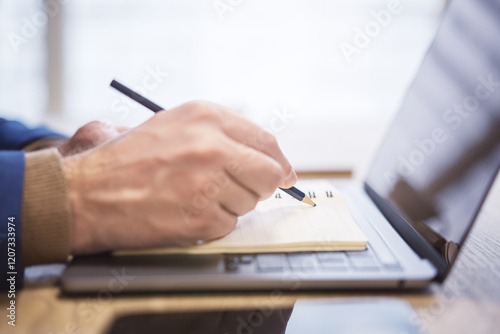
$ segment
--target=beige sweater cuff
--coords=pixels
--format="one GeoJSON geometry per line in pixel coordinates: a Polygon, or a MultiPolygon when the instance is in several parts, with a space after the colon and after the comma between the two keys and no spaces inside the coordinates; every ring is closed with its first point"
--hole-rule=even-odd
{"type": "Polygon", "coordinates": [[[44,149],[52,148],[56,148],[65,143],[68,140],[61,138],[52,138],[48,137],[50,138],[42,138],[37,140],[30,143],[24,147],[23,146],[23,150],[27,152],[31,152],[44,149]]]}
{"type": "Polygon", "coordinates": [[[26,157],[22,211],[22,249],[24,266],[49,263],[66,262],[70,254],[70,250],[72,230],[72,213],[65,179],[62,167],[62,158],[56,148],[30,153],[26,153],[26,157]]]}

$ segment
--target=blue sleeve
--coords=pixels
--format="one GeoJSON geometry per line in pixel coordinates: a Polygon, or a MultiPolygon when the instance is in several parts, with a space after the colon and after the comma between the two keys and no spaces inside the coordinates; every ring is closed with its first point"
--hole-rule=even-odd
{"type": "Polygon", "coordinates": [[[65,137],[44,127],[29,128],[17,121],[10,121],[0,118],[0,231],[0,290],[8,290],[8,298],[17,291],[22,288],[24,272],[21,256],[21,213],[23,193],[25,158],[23,151],[18,151],[28,144],[42,138],[65,138],[65,137]]]}
{"type": "Polygon", "coordinates": [[[23,151],[0,151],[0,189],[1,193],[0,210],[0,290],[8,290],[9,299],[12,299],[11,294],[23,287],[23,269],[21,255],[21,215],[25,158],[23,151]]]}
{"type": "Polygon", "coordinates": [[[36,140],[47,137],[56,138],[66,138],[66,137],[42,126],[33,128],[29,128],[17,121],[10,121],[0,118],[0,150],[17,150],[36,140]]]}

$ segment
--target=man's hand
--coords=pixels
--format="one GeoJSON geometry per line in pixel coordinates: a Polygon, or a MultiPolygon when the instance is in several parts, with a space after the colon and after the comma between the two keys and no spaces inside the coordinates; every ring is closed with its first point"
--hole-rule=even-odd
{"type": "Polygon", "coordinates": [[[80,153],[93,148],[111,139],[128,130],[128,128],[122,127],[114,127],[98,121],[93,121],[79,128],[73,136],[57,148],[63,157],[64,157],[80,153]]]}
{"type": "Polygon", "coordinates": [[[73,254],[78,254],[112,250],[171,245],[191,245],[201,240],[210,240],[224,236],[234,228],[238,217],[255,208],[257,202],[270,196],[279,187],[290,187],[295,184],[297,177],[272,134],[221,106],[206,102],[191,102],[168,111],[161,111],[141,125],[89,151],[65,159],[64,166],[74,217],[73,254]]]}

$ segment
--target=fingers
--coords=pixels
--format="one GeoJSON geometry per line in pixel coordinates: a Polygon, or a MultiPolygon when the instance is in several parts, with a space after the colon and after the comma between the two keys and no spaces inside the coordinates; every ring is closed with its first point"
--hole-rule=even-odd
{"type": "Polygon", "coordinates": [[[209,225],[210,230],[205,232],[205,236],[202,240],[208,241],[218,239],[224,236],[234,229],[236,225],[237,221],[237,216],[230,212],[226,210],[221,206],[214,207],[214,214],[216,218],[214,222],[209,225]]]}
{"type": "MultiPolygon", "coordinates": [[[[255,208],[258,202],[259,198],[257,194],[238,183],[238,182],[228,175],[226,175],[227,179],[227,184],[225,184],[217,199],[219,204],[206,209],[212,212],[213,220],[206,222],[199,235],[202,240],[208,241],[220,238],[224,236],[228,233],[233,230],[237,222],[237,218],[247,213],[255,208]]],[[[274,192],[275,188],[271,187],[273,192],[274,192]]]]}
{"type": "Polygon", "coordinates": [[[297,182],[297,176],[290,163],[283,153],[272,133],[267,130],[260,127],[254,123],[239,116],[224,107],[220,107],[224,113],[223,120],[223,130],[229,137],[236,141],[261,152],[267,155],[279,163],[283,170],[283,178],[280,184],[281,187],[290,188],[297,182]]]}
{"type": "Polygon", "coordinates": [[[226,163],[226,172],[242,186],[257,195],[260,200],[265,199],[272,195],[278,186],[283,183],[283,169],[279,163],[267,155],[250,147],[230,141],[231,160],[226,163]]]}
{"type": "Polygon", "coordinates": [[[223,190],[220,194],[218,199],[221,207],[230,213],[237,216],[241,216],[254,209],[258,202],[259,198],[257,194],[245,187],[241,185],[236,181],[226,174],[228,181],[223,190]]]}
{"type": "Polygon", "coordinates": [[[235,214],[227,210],[221,205],[218,203],[214,202],[200,210],[190,208],[191,212],[187,213],[189,218],[184,220],[186,224],[183,228],[179,229],[180,235],[182,240],[192,241],[204,240],[205,241],[216,239],[224,236],[232,230],[233,230],[237,222],[238,216],[235,214]]]}
{"type": "Polygon", "coordinates": [[[282,171],[281,180],[278,186],[289,188],[295,184],[297,179],[296,173],[293,170],[290,163],[281,150],[274,136],[268,131],[236,114],[229,109],[219,105],[210,102],[200,101],[193,101],[168,111],[157,113],[156,118],[160,117],[167,122],[174,122],[180,118],[184,117],[189,120],[188,124],[198,123],[211,124],[215,125],[223,131],[225,135],[234,141],[261,152],[274,160],[281,165],[282,171]]]}

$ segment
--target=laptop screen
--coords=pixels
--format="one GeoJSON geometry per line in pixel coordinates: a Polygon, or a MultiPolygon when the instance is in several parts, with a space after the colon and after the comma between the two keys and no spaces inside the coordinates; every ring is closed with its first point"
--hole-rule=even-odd
{"type": "Polygon", "coordinates": [[[367,178],[366,184],[380,197],[387,202],[425,239],[437,250],[447,263],[452,262],[469,229],[498,170],[500,163],[500,0],[453,0],[449,5],[434,41],[423,61],[420,69],[402,104],[401,108],[382,145],[367,178]]]}

